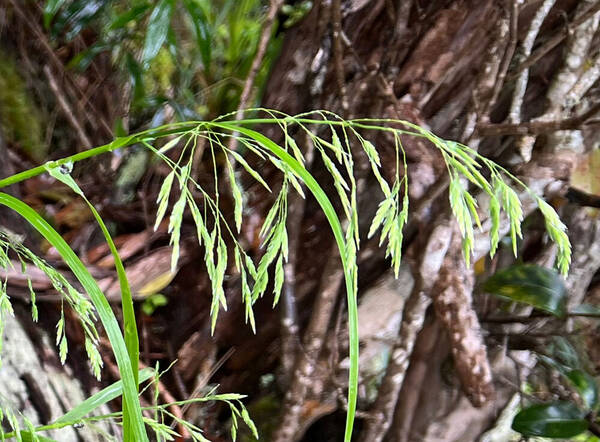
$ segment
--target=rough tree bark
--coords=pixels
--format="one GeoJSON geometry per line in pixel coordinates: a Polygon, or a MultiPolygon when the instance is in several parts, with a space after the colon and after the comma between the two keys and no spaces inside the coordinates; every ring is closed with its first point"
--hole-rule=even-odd
{"type": "MultiPolygon", "coordinates": [[[[598,147],[598,92],[599,64],[598,1],[543,0],[524,3],[512,0],[498,2],[461,0],[421,2],[372,0],[324,1],[318,1],[303,22],[286,34],[282,53],[271,74],[263,104],[292,114],[319,108],[335,111],[348,117],[401,118],[428,127],[442,137],[461,140],[509,168],[546,200],[565,194],[577,155],[598,147]]],[[[455,224],[447,221],[445,170],[435,152],[423,142],[406,139],[412,215],[406,233],[407,260],[412,264],[415,287],[405,306],[402,324],[376,403],[362,406],[366,413],[359,439],[365,441],[394,440],[474,440],[493,420],[495,414],[511,396],[505,385],[498,385],[497,376],[500,371],[513,380],[514,373],[507,374],[505,359],[494,356],[491,364],[479,323],[482,306],[473,295],[473,271],[462,264],[459,240],[449,241],[455,224]],[[422,355],[410,358],[431,299],[445,347],[433,351],[452,352],[461,387],[436,384],[453,392],[440,404],[427,386],[402,385],[410,362],[418,364],[420,373],[427,372],[422,355]],[[422,265],[434,257],[426,251],[436,243],[445,244],[437,266],[424,273],[422,265]],[[401,409],[400,388],[418,410],[398,412],[393,422],[394,409],[401,409]],[[453,431],[450,419],[463,420],[453,431]],[[459,413],[447,413],[460,401],[459,413]]],[[[599,226],[588,210],[566,206],[563,213],[574,240],[574,260],[568,284],[578,304],[585,296],[589,284],[600,265],[594,244],[599,226]]],[[[301,438],[302,424],[289,417],[311,397],[289,395],[278,432],[291,440],[301,438]]],[[[474,260],[488,255],[490,221],[484,217],[485,202],[481,210],[483,229],[476,238],[474,260]]],[[[536,209],[536,204],[523,192],[525,217],[536,209]]],[[[376,275],[382,272],[381,256],[374,252],[369,262],[380,262],[376,275]]],[[[378,145],[384,155],[391,149],[382,136],[378,145]]],[[[296,373],[305,384],[306,367],[296,373]]],[[[358,198],[370,199],[368,186],[358,198]]],[[[504,219],[500,234],[506,234],[508,227],[504,219]]],[[[326,292],[315,292],[316,304],[326,292]]],[[[432,358],[431,369],[440,368],[432,358]]],[[[329,393],[320,391],[321,399],[329,393]]]]}

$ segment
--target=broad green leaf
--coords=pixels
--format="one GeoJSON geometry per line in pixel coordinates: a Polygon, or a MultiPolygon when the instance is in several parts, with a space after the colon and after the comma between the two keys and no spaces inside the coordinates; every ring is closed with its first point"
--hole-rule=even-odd
{"type": "Polygon", "coordinates": [[[486,292],[511,299],[511,300],[528,304],[557,316],[564,316],[566,312],[567,291],[562,278],[553,270],[533,265],[516,265],[496,273],[485,282],[483,288],[486,292]]]}
{"type": "Polygon", "coordinates": [[[154,8],[150,16],[143,51],[142,59],[145,64],[149,63],[158,53],[163,44],[166,40],[170,24],[171,15],[173,7],[173,0],[160,0],[154,8]]]}
{"type": "Polygon", "coordinates": [[[598,405],[598,387],[594,378],[586,372],[578,369],[574,369],[567,372],[565,376],[572,384],[576,389],[579,395],[588,409],[595,409],[598,405]]]}
{"type": "Polygon", "coordinates": [[[554,402],[556,403],[534,405],[526,408],[519,412],[515,417],[512,424],[512,429],[520,433],[525,436],[538,436],[552,438],[571,438],[587,430],[589,424],[585,419],[585,412],[576,407],[573,403],[567,402],[554,402]]]}

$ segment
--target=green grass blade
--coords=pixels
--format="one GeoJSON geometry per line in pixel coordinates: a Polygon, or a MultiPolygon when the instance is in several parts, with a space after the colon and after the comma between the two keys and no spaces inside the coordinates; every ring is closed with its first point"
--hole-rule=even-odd
{"type": "MultiPolygon", "coordinates": [[[[59,442],[54,439],[49,438],[35,433],[35,439],[32,431],[19,431],[21,442],[30,442],[34,441],[43,442],[59,442]]],[[[6,436],[9,440],[18,436],[13,432],[6,436]]]]}
{"type": "MultiPolygon", "coordinates": [[[[112,400],[122,395],[123,385],[121,379],[91,396],[82,402],[74,408],[53,422],[52,425],[77,421],[85,417],[94,410],[112,400]]],[[[141,383],[151,378],[155,373],[154,369],[148,367],[139,371],[139,382],[141,383]]]]}
{"type": "MultiPolygon", "coordinates": [[[[138,385],[139,353],[139,343],[136,320],[131,290],[125,271],[125,269],[115,244],[105,224],[100,215],[71,176],[67,173],[63,173],[59,167],[47,167],[49,174],[66,185],[84,199],[101,229],[114,259],[120,286],[123,317],[124,338],[132,369],[135,385],[138,385]]],[[[127,407],[123,406],[124,425],[124,429],[126,433],[130,430],[126,423],[129,422],[129,413],[127,407]]]]}
{"type": "Polygon", "coordinates": [[[340,251],[345,277],[348,307],[349,335],[350,363],[348,401],[344,442],[350,442],[352,434],[356,408],[358,384],[358,359],[359,353],[357,303],[352,267],[346,259],[347,255],[343,229],[333,206],[321,187],[311,174],[296,159],[267,137],[253,130],[235,124],[223,122],[214,122],[209,125],[236,132],[236,131],[254,139],[268,149],[285,163],[299,178],[303,180],[307,187],[312,193],[324,212],[332,229],[337,244],[340,251]]]}
{"type": "Polygon", "coordinates": [[[107,300],[98,285],[85,266],[66,242],[41,216],[26,204],[8,194],[0,193],[0,204],[8,207],[27,220],[59,253],[87,292],[97,311],[111,344],[124,385],[124,396],[130,416],[130,421],[132,436],[125,441],[140,442],[148,441],[142,417],[140,404],[137,394],[137,384],[131,367],[131,363],[119,325],[113,312],[107,300]]]}

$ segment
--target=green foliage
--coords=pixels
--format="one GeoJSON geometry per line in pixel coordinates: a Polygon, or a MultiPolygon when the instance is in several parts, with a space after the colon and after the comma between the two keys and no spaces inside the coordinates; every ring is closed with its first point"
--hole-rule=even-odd
{"type": "Polygon", "coordinates": [[[564,374],[567,379],[568,379],[579,395],[583,402],[583,404],[587,409],[596,410],[598,406],[598,386],[594,378],[586,372],[580,369],[567,370],[564,374]]]}
{"type": "MultiPolygon", "coordinates": [[[[71,426],[90,425],[97,421],[109,419],[118,421],[123,418],[123,413],[118,412],[107,415],[94,416],[90,415],[99,407],[122,395],[123,391],[122,381],[117,381],[87,399],[59,418],[46,425],[36,427],[24,416],[19,413],[15,413],[10,405],[2,403],[0,409],[0,420],[4,415],[13,431],[0,433],[3,440],[15,438],[24,441],[55,442],[55,440],[41,435],[42,432],[48,432],[71,426]],[[27,430],[21,430],[21,421],[27,430]]],[[[173,440],[180,435],[164,422],[165,418],[171,419],[179,425],[185,427],[193,441],[204,442],[208,441],[203,435],[201,429],[169,412],[168,408],[174,405],[183,406],[187,404],[220,401],[227,405],[230,409],[235,428],[232,432],[235,442],[235,432],[238,428],[237,417],[241,419],[255,437],[258,438],[257,430],[241,400],[246,397],[238,394],[215,394],[214,389],[201,398],[158,405],[143,408],[144,411],[155,411],[155,418],[144,417],[142,422],[154,431],[156,440],[173,440]]],[[[147,368],[139,372],[140,383],[147,381],[151,381],[147,388],[154,386],[162,374],[155,370],[147,368]]]]}
{"type": "MultiPolygon", "coordinates": [[[[521,410],[514,418],[512,428],[525,436],[540,436],[550,438],[569,438],[585,433],[599,406],[599,389],[597,381],[584,367],[577,350],[566,338],[556,337],[550,345],[546,347],[547,354],[542,354],[538,357],[549,369],[559,373],[567,385],[576,395],[569,397],[570,401],[555,401],[550,403],[529,405],[521,410]]],[[[564,282],[556,271],[533,265],[516,265],[497,272],[484,283],[483,287],[485,291],[513,301],[527,304],[560,318],[568,314],[581,313],[595,315],[599,313],[596,307],[583,305],[567,313],[567,292],[564,282]]]]}
{"type": "MultiPolygon", "coordinates": [[[[69,64],[72,69],[85,71],[99,53],[109,52],[116,68],[128,78],[131,85],[133,116],[145,122],[151,119],[154,126],[165,122],[164,104],[170,104],[176,112],[175,118],[183,120],[193,118],[202,119],[211,118],[236,109],[244,81],[248,75],[260,36],[263,5],[260,0],[161,0],[153,2],[142,0],[127,1],[87,0],[48,0],[44,12],[45,23],[55,38],[69,41],[84,29],[91,28],[97,32],[97,41],[73,57],[69,64]]],[[[260,90],[279,44],[279,38],[273,38],[255,85],[260,90]]],[[[300,8],[293,16],[299,18],[300,8]]]]}
{"type": "MultiPolygon", "coordinates": [[[[21,239],[13,237],[5,232],[0,231],[0,266],[6,269],[13,266],[7,253],[12,250],[21,265],[22,274],[26,274],[28,264],[32,264],[39,269],[43,271],[63,300],[76,312],[85,335],[86,349],[94,374],[99,378],[100,370],[102,365],[96,346],[98,339],[98,334],[95,324],[96,318],[93,305],[59,272],[45,261],[23,245],[21,239]]],[[[56,343],[59,348],[60,361],[65,362],[68,349],[64,326],[64,316],[61,308],[61,316],[56,326],[56,343]]],[[[8,314],[13,315],[13,311],[6,290],[6,281],[0,288],[0,315],[8,314]]],[[[29,285],[32,314],[32,319],[37,322],[38,316],[35,293],[30,280],[29,285]]],[[[2,328],[0,325],[0,338],[2,328]]]]}
{"type": "Polygon", "coordinates": [[[18,144],[24,152],[37,161],[44,159],[46,152],[46,148],[43,138],[43,118],[28,91],[25,83],[18,71],[12,59],[5,53],[0,51],[0,109],[2,134],[6,141],[18,144]]]}
{"type": "Polygon", "coordinates": [[[160,293],[157,293],[152,295],[145,299],[142,305],[142,310],[146,315],[151,316],[157,308],[164,306],[168,304],[168,298],[160,293]]]}
{"type": "Polygon", "coordinates": [[[554,402],[556,403],[533,405],[523,410],[516,415],[513,421],[512,428],[525,436],[541,436],[551,438],[568,438],[573,437],[585,431],[588,427],[588,423],[585,418],[585,412],[581,410],[573,404],[569,402],[554,402]]]}
{"type": "Polygon", "coordinates": [[[534,265],[516,265],[497,272],[484,283],[483,287],[484,291],[515,301],[531,305],[536,308],[550,313],[556,316],[564,316],[566,312],[567,291],[563,280],[554,270],[534,265]]]}
{"type": "MultiPolygon", "coordinates": [[[[520,235],[521,210],[518,195],[508,183],[528,189],[505,170],[463,145],[443,140],[420,127],[404,121],[367,119],[346,121],[331,113],[323,111],[294,116],[263,109],[254,109],[269,117],[234,121],[228,120],[229,115],[214,120],[171,124],[117,139],[111,143],[21,173],[0,181],[1,187],[47,172],[70,187],[82,197],[86,198],[69,174],[72,163],[120,148],[140,144],[152,152],[171,169],[158,192],[156,226],[168,216],[168,231],[172,248],[172,269],[177,267],[182,224],[186,210],[190,213],[196,228],[199,245],[204,248],[204,263],[211,282],[211,326],[214,331],[220,308],[227,309],[224,291],[225,274],[230,262],[236,266],[241,282],[241,300],[245,304],[246,322],[256,329],[253,306],[265,293],[273,276],[274,304],[278,301],[283,282],[283,266],[288,258],[288,241],[286,229],[288,192],[293,189],[304,196],[303,185],[318,202],[330,225],[340,252],[347,292],[350,360],[348,403],[345,440],[349,441],[352,434],[358,386],[357,252],[360,246],[356,179],[353,158],[357,155],[365,155],[384,197],[370,227],[369,237],[381,229],[380,243],[387,242],[387,254],[395,271],[399,269],[402,246],[402,229],[408,217],[408,177],[399,175],[406,163],[401,138],[409,135],[429,140],[443,155],[450,174],[450,201],[462,232],[465,258],[469,259],[474,246],[473,224],[479,225],[478,202],[466,186],[468,182],[497,203],[490,215],[493,221],[491,236],[492,246],[498,242],[500,207],[505,211],[510,223],[513,246],[520,235]],[[244,213],[244,190],[238,181],[233,167],[234,161],[269,190],[260,173],[243,156],[255,155],[259,161],[272,163],[281,173],[282,178],[274,204],[268,213],[261,230],[263,254],[255,262],[237,240],[244,213]],[[341,215],[337,213],[329,195],[306,169],[303,156],[292,134],[292,127],[297,133],[296,139],[307,139],[319,154],[331,178],[335,196],[341,204],[341,215]],[[391,183],[383,178],[381,160],[376,147],[366,135],[388,131],[394,138],[396,149],[395,174],[391,183]],[[201,142],[212,163],[214,186],[210,189],[203,188],[191,174],[193,157],[201,142]],[[229,220],[220,210],[220,167],[225,169],[234,203],[233,220],[229,220]],[[286,143],[281,146],[253,129],[257,124],[268,125],[280,130],[286,143]],[[243,150],[233,152],[226,141],[235,138],[243,150]],[[180,151],[175,161],[165,154],[176,148],[180,151]],[[319,131],[308,127],[326,129],[330,137],[321,136],[319,131]],[[489,182],[479,170],[484,168],[491,177],[489,182]]],[[[22,202],[0,193],[0,202],[18,212],[54,245],[89,294],[108,335],[123,379],[124,410],[122,416],[126,440],[147,441],[146,426],[163,438],[175,437],[175,432],[163,424],[163,418],[173,419],[187,428],[196,440],[204,440],[198,428],[169,414],[166,405],[154,404],[155,419],[143,418],[137,394],[137,332],[127,280],[110,235],[93,206],[88,203],[115,257],[121,285],[125,335],[121,334],[115,316],[96,283],[66,243],[38,214],[22,202]]],[[[239,418],[257,433],[237,395],[214,395],[212,400],[224,400],[232,410],[232,432],[235,437],[239,418]]],[[[542,210],[549,229],[564,231],[554,210],[549,205],[542,210]]],[[[568,264],[570,256],[568,240],[558,244],[560,262],[568,264]]],[[[562,238],[551,233],[550,238],[562,238]]]]}
{"type": "Polygon", "coordinates": [[[284,3],[281,8],[281,13],[287,16],[286,20],[282,23],[284,28],[288,28],[293,26],[301,20],[312,8],[314,2],[307,0],[303,0],[294,4],[288,3],[284,3]]]}
{"type": "Polygon", "coordinates": [[[174,4],[174,0],[159,0],[154,7],[148,21],[148,26],[145,38],[142,56],[142,61],[143,65],[148,65],[156,56],[166,40],[170,25],[171,16],[174,4]]]}

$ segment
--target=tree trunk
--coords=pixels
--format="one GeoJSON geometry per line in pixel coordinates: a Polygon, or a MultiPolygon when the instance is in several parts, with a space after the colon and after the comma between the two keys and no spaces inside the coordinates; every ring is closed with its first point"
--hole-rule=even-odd
{"type": "MultiPolygon", "coordinates": [[[[323,108],[352,119],[358,117],[403,119],[429,128],[440,137],[462,141],[511,170],[548,201],[566,192],[577,155],[598,147],[598,126],[592,118],[597,112],[597,90],[592,89],[600,75],[598,19],[600,2],[559,0],[520,2],[508,0],[503,2],[464,0],[437,1],[333,0],[317,2],[301,24],[287,32],[281,54],[271,74],[262,105],[292,114],[323,108]]],[[[460,264],[460,241],[453,240],[448,248],[433,244],[449,242],[448,231],[454,230],[454,220],[444,228],[448,215],[446,170],[434,149],[421,140],[402,140],[407,153],[411,215],[405,231],[407,255],[417,287],[404,307],[404,317],[377,398],[371,405],[363,398],[359,441],[370,442],[385,440],[474,440],[493,422],[497,412],[511,397],[512,390],[498,381],[500,372],[518,385],[518,379],[495,354],[491,364],[478,319],[485,310],[473,293],[473,269],[460,264]],[[450,385],[423,381],[438,378],[447,354],[452,353],[459,381],[450,385]],[[429,342],[432,337],[417,338],[427,315],[440,332],[423,331],[430,336],[444,336],[436,346],[429,342]],[[411,359],[415,342],[442,356],[427,359],[417,350],[411,359]],[[432,272],[422,272],[435,249],[440,253],[432,272]],[[432,299],[436,318],[426,313],[432,299]],[[418,373],[405,377],[409,363],[418,373]],[[402,385],[404,379],[421,379],[414,384],[402,385]],[[413,398],[407,407],[398,398],[413,398]],[[447,400],[438,401],[436,387],[447,400]],[[468,337],[469,348],[460,344],[468,337]]],[[[570,231],[589,233],[574,236],[574,259],[568,283],[580,303],[600,265],[596,254],[586,248],[596,236],[598,221],[586,210],[568,204],[562,208],[570,231]]],[[[288,395],[283,408],[281,422],[273,440],[299,440],[302,436],[310,402],[330,402],[338,381],[331,379],[319,388],[299,389],[298,383],[306,386],[307,360],[301,357],[303,366],[290,379],[287,391],[302,392],[288,395]]],[[[373,282],[384,270],[382,255],[376,252],[361,261],[362,268],[375,269],[366,279],[373,282]]],[[[483,231],[475,243],[475,260],[488,255],[490,221],[483,217],[483,231]]],[[[321,344],[320,350],[311,347],[312,365],[317,366],[333,347],[345,348],[343,342],[321,344]]],[[[372,209],[373,190],[367,185],[359,195],[360,205],[372,209]]],[[[382,156],[394,149],[382,135],[376,144],[382,156]]],[[[523,193],[525,217],[533,212],[537,206],[523,193]]],[[[328,295],[327,285],[322,283],[313,303],[328,295]]],[[[374,213],[362,213],[363,224],[369,221],[374,213]]],[[[508,227],[504,220],[500,234],[506,234],[508,227]]]]}

